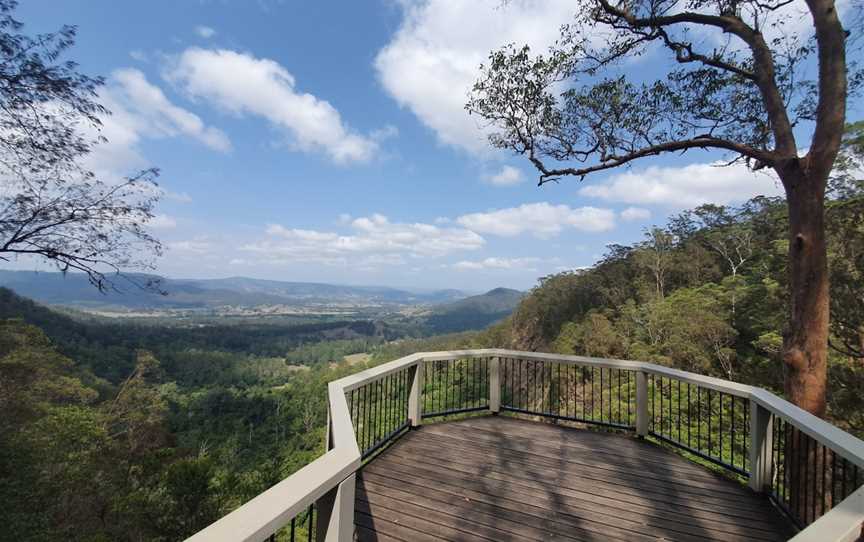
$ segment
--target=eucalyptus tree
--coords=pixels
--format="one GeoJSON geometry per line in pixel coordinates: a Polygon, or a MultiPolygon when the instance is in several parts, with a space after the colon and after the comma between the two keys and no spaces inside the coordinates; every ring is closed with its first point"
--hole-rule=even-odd
{"type": "Polygon", "coordinates": [[[784,334],[783,358],[786,369],[786,393],[792,402],[817,415],[825,415],[829,298],[824,209],[826,184],[840,146],[845,119],[847,95],[859,87],[863,76],[846,58],[848,32],[844,28],[834,0],[806,0],[806,18],[797,10],[803,3],[792,0],[576,0],[574,21],[560,29],[560,37],[547,53],[535,54],[526,46],[508,45],[490,54],[465,108],[491,124],[490,144],[523,155],[538,169],[540,184],[626,166],[642,158],[697,149],[717,149],[728,154],[730,163],[743,161],[753,170],[774,170],[785,190],[789,213],[788,252],[790,315],[784,334]],[[667,53],[668,70],[652,56],[652,78],[639,77],[633,58],[667,53]]]}
{"type": "Polygon", "coordinates": [[[85,272],[93,285],[103,291],[113,285],[111,275],[127,269],[151,267],[152,257],[161,253],[161,244],[147,230],[146,223],[154,217],[154,208],[160,193],[155,184],[156,170],[148,169],[118,180],[100,179],[83,165],[96,144],[105,140],[100,134],[101,120],[109,112],[99,103],[98,91],[104,80],[80,73],[75,62],[60,59],[74,43],[77,28],[65,25],[56,32],[31,36],[22,33],[23,24],[12,16],[17,3],[13,0],[0,0],[0,262],[24,257],[47,261],[62,271],[85,272]]]}

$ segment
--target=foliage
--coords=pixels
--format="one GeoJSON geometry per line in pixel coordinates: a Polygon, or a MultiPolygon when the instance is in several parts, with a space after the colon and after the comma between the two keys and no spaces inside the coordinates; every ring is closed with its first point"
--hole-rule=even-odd
{"type": "Polygon", "coordinates": [[[11,15],[18,2],[2,0],[0,4],[0,115],[0,177],[3,187],[0,197],[0,261],[22,256],[47,260],[62,271],[76,270],[86,273],[91,283],[102,291],[113,284],[107,273],[151,266],[150,254],[161,254],[161,244],[144,228],[153,215],[159,193],[154,182],[158,171],[150,169],[132,175],[117,184],[96,177],[82,165],[92,147],[104,138],[90,137],[86,133],[98,133],[101,123],[99,118],[108,112],[97,102],[97,91],[103,80],[81,74],[73,61],[60,62],[60,58],[74,43],[76,27],[65,26],[56,32],[31,37],[21,33],[22,24],[11,15]]]}
{"type": "MultiPolygon", "coordinates": [[[[783,373],[780,358],[788,282],[784,260],[787,244],[785,233],[785,207],[781,200],[759,197],[735,208],[706,205],[671,218],[667,225],[647,230],[645,240],[629,246],[610,245],[607,255],[593,268],[545,277],[514,312],[509,328],[498,340],[515,349],[538,350],[603,357],[645,360],[700,373],[754,384],[778,391],[782,390],[783,373]]],[[[864,229],[864,191],[855,189],[856,171],[848,172],[844,191],[837,191],[828,204],[827,225],[832,286],[832,312],[831,343],[834,349],[829,361],[829,415],[841,426],[862,434],[860,387],[864,381],[864,357],[861,350],[864,338],[864,259],[864,229]]]]}

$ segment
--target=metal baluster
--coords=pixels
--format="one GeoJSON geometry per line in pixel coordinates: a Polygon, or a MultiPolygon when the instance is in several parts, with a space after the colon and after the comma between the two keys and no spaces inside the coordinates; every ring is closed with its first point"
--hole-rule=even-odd
{"type": "Polygon", "coordinates": [[[736,444],[735,433],[735,416],[736,396],[730,396],[732,410],[731,415],[730,429],[731,439],[730,447],[731,451],[731,457],[730,462],[733,467],[735,466],[735,448],[736,444]]]}
{"type": "Polygon", "coordinates": [[[603,368],[601,367],[599,368],[600,376],[600,421],[603,422],[604,410],[604,404],[603,399],[604,401],[603,393],[604,387],[603,368]]]}
{"type": "Polygon", "coordinates": [[[680,444],[681,440],[681,396],[680,391],[681,381],[677,379],[677,394],[676,398],[677,408],[677,440],[680,444]]]}

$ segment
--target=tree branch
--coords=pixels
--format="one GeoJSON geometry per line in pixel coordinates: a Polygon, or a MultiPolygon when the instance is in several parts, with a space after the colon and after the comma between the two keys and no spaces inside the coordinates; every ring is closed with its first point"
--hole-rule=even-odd
{"type": "MultiPolygon", "coordinates": [[[[622,19],[634,29],[647,28],[657,29],[667,26],[687,23],[715,27],[738,37],[747,44],[753,54],[754,66],[754,80],[762,95],[763,102],[770,121],[777,151],[786,157],[797,156],[797,147],[785,104],[776,81],[775,68],[772,54],[761,33],[745,23],[737,16],[723,15],[713,15],[691,12],[686,12],[670,15],[653,16],[640,18],[625,9],[613,6],[606,0],[596,0],[608,15],[622,19]]],[[[820,0],[808,0],[809,4],[820,0]]]]}
{"type": "Polygon", "coordinates": [[[710,148],[723,149],[738,153],[757,162],[757,167],[771,166],[775,160],[775,155],[771,152],[757,149],[735,142],[708,136],[699,136],[688,140],[674,141],[650,146],[619,156],[608,156],[602,163],[582,168],[564,168],[548,169],[543,162],[534,155],[532,150],[529,154],[529,159],[541,173],[539,185],[556,179],[562,176],[573,176],[582,177],[595,172],[615,168],[640,158],[657,155],[666,152],[684,151],[697,148],[705,149],[710,148]]]}

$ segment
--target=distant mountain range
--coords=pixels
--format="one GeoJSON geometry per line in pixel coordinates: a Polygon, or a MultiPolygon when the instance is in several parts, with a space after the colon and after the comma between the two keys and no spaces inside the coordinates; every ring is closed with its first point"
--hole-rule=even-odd
{"type": "MultiPolygon", "coordinates": [[[[89,284],[85,275],[77,273],[37,272],[0,270],[0,286],[5,286],[22,295],[43,303],[93,309],[202,309],[228,306],[293,305],[298,306],[328,304],[340,304],[364,306],[379,305],[435,305],[464,299],[468,294],[459,290],[411,291],[386,287],[337,285],[318,283],[292,282],[235,277],[222,279],[173,279],[161,278],[161,288],[167,294],[143,290],[121,279],[117,281],[118,292],[101,293],[89,284]]],[[[131,275],[135,279],[141,282],[160,277],[148,275],[131,275]]]]}
{"type": "Polygon", "coordinates": [[[430,331],[435,334],[477,329],[481,329],[510,315],[519,303],[525,294],[520,291],[504,288],[496,288],[484,294],[470,297],[434,307],[426,318],[425,322],[430,331]]]}

